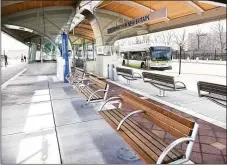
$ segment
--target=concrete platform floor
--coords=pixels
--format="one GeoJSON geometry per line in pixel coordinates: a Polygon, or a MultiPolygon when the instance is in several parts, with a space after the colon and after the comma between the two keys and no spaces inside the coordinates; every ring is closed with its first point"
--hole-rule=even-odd
{"type": "MultiPolygon", "coordinates": [[[[85,99],[68,84],[59,82],[54,75],[27,75],[24,73],[8,85],[2,92],[2,149],[2,164],[14,164],[18,163],[35,164],[91,164],[95,163],[104,164],[142,164],[142,160],[132,161],[123,160],[117,157],[117,151],[123,147],[127,149],[128,145],[116,133],[97,113],[100,107],[101,103],[95,103],[82,109],[81,105],[85,103],[85,99]]],[[[191,160],[196,163],[226,163],[226,130],[198,119],[196,120],[200,125],[200,131],[195,145],[193,149],[191,160]]],[[[169,142],[173,140],[171,136],[159,128],[152,125],[152,131],[169,142]]],[[[110,91],[107,97],[117,96],[123,88],[114,84],[110,84],[110,91]]],[[[185,146],[181,145],[178,149],[184,151],[185,146]]],[[[111,108],[114,106],[108,105],[107,108],[111,108]]],[[[180,112],[183,116],[186,113],[180,112]]]]}
{"type": "Polygon", "coordinates": [[[131,163],[136,164],[143,163],[139,160],[133,162],[122,160],[117,157],[117,151],[123,147],[128,147],[127,145],[97,113],[101,103],[95,103],[91,106],[81,107],[81,105],[85,103],[85,99],[75,91],[71,85],[63,83],[57,81],[55,76],[47,76],[27,75],[24,73],[8,85],[2,92],[2,149],[2,164],[15,164],[19,163],[32,164],[80,164],[84,163],[88,164],[93,163],[126,164],[131,163]]]}

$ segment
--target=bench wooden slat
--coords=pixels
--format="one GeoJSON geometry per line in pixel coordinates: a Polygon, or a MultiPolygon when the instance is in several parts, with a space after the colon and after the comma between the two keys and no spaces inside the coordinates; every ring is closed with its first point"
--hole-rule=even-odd
{"type": "Polygon", "coordinates": [[[221,101],[226,101],[226,96],[224,96],[217,94],[210,93],[206,94],[200,94],[203,96],[211,98],[220,100],[221,101]]]}
{"type": "Polygon", "coordinates": [[[212,83],[200,81],[198,81],[198,86],[201,91],[209,92],[212,93],[221,95],[226,96],[227,94],[227,87],[224,85],[212,83]]]}
{"type": "MultiPolygon", "coordinates": [[[[122,92],[121,92],[120,96],[124,102],[133,106],[137,109],[141,109],[147,111],[145,112],[150,113],[152,112],[153,114],[156,112],[163,114],[165,116],[162,120],[170,118],[178,122],[178,123],[183,125],[191,129],[194,127],[194,122],[187,119],[181,116],[166,109],[158,105],[154,104],[153,103],[146,100],[140,98],[128,92],[124,91],[122,92]],[[137,103],[139,102],[140,104],[137,103]]],[[[172,123],[168,123],[166,124],[170,124],[172,123]]]]}
{"type": "Polygon", "coordinates": [[[117,74],[120,75],[125,75],[126,76],[133,77],[133,70],[131,69],[124,68],[116,67],[117,74]]]}
{"type": "Polygon", "coordinates": [[[118,131],[116,131],[117,125],[116,123],[109,118],[108,113],[107,115],[104,111],[101,113],[100,114],[110,125],[125,141],[130,145],[132,150],[134,150],[137,154],[143,161],[147,163],[152,164],[157,163],[146,153],[145,153],[143,149],[134,141],[124,132],[120,130],[118,131]]]}
{"type": "Polygon", "coordinates": [[[98,88],[105,89],[107,84],[108,83],[104,80],[100,80],[96,77],[92,75],[90,75],[89,78],[91,81],[92,82],[94,82],[97,87],[98,88]]]}
{"type": "MultiPolygon", "coordinates": [[[[79,89],[84,96],[88,99],[89,97],[94,91],[88,87],[85,87],[85,89],[82,85],[82,87],[79,87],[79,89]]],[[[91,99],[92,100],[96,100],[104,98],[103,97],[97,94],[94,94],[91,99]]]]}
{"type": "Polygon", "coordinates": [[[146,79],[147,78],[148,79],[164,82],[169,84],[173,84],[174,86],[174,77],[170,76],[157,74],[148,72],[142,72],[143,77],[146,79]]]}
{"type": "MultiPolygon", "coordinates": [[[[139,157],[147,163],[156,163],[157,160],[160,155],[165,148],[164,146],[167,146],[167,144],[154,134],[150,130],[148,135],[147,131],[149,130],[145,131],[142,130],[146,128],[141,129],[137,126],[140,125],[134,121],[134,123],[133,123],[129,120],[128,120],[121,126],[121,130],[117,131],[116,132],[121,135],[123,133],[122,132],[128,136],[122,138],[128,143],[129,138],[130,139],[133,145],[129,145],[133,147],[131,148],[136,151],[139,157]],[[138,147],[134,149],[134,146],[138,146],[141,148],[138,152],[138,147]],[[151,159],[145,158],[143,157],[148,155],[151,159]],[[153,134],[152,136],[149,135],[153,134]],[[163,141],[160,143],[158,142],[163,141]]],[[[112,122],[114,126],[112,126],[115,131],[117,127],[117,125],[120,123],[121,119],[125,116],[120,113],[120,110],[106,110],[108,111],[103,111],[98,113],[109,123],[110,121],[112,122]]],[[[166,158],[165,156],[164,162],[162,163],[168,163],[183,157],[183,154],[178,153],[178,155],[174,155],[171,151],[166,158]]]]}
{"type": "MultiPolygon", "coordinates": [[[[157,141],[153,138],[151,137],[143,131],[135,127],[134,126],[134,125],[127,120],[126,119],[125,124],[124,122],[123,126],[128,129],[127,130],[131,132],[143,142],[146,146],[150,148],[157,157],[157,160],[159,156],[165,148],[165,147],[160,144],[157,144],[157,141]]],[[[109,111],[108,111],[114,118],[118,120],[118,125],[120,122],[125,116],[119,116],[119,110],[117,111],[111,110],[109,111]]],[[[164,161],[166,162],[170,162],[177,159],[177,158],[174,154],[173,159],[172,159],[170,155],[168,153],[167,157],[165,157],[164,161]]]]}
{"type": "MultiPolygon", "coordinates": [[[[169,145],[163,140],[152,132],[153,131],[148,129],[140,122],[138,122],[132,117],[127,118],[122,124],[119,130],[116,129],[121,122],[130,112],[125,113],[122,109],[116,108],[116,109],[101,111],[98,112],[111,126],[130,146],[145,163],[156,163],[158,159],[163,152],[169,145]]],[[[163,129],[174,136],[176,139],[184,137],[192,137],[195,141],[195,137],[191,135],[193,131],[197,131],[197,127],[196,123],[166,109],[161,106],[140,98],[133,94],[126,91],[122,91],[120,95],[120,101],[122,105],[127,104],[132,106],[132,112],[136,110],[143,110],[138,115],[145,118],[145,119],[163,129]]],[[[178,149],[171,149],[162,161],[164,163],[176,162],[176,160],[183,159],[185,154],[188,156],[191,154],[187,152],[184,154],[176,150],[178,149]]],[[[188,152],[191,146],[188,146],[187,150],[188,152]]]]}
{"type": "MultiPolygon", "coordinates": [[[[126,125],[122,125],[121,129],[137,144],[143,148],[144,152],[145,152],[150,156],[152,160],[156,161],[158,158],[158,157],[155,152],[146,145],[142,140],[144,140],[143,138],[139,136],[138,138],[138,133],[136,132],[132,132],[132,130],[128,129],[126,129],[128,128],[124,126],[126,125]]],[[[117,125],[119,124],[120,120],[119,121],[112,115],[111,111],[105,111],[104,113],[117,125]]]]}
{"type": "MultiPolygon", "coordinates": [[[[139,131],[142,130],[142,131],[150,136],[150,140],[154,140],[153,143],[157,146],[159,146],[159,148],[163,148],[162,147],[166,148],[168,145],[156,135],[153,133],[152,133],[145,128],[143,127],[138,123],[132,119],[131,118],[127,118],[129,119],[125,122],[131,123],[130,124],[139,131]]],[[[178,158],[182,156],[183,155],[174,149],[169,152],[169,156],[173,158],[178,157],[178,158]]],[[[125,114],[121,111],[123,110],[118,110],[119,109],[115,110],[112,111],[115,111],[113,112],[118,111],[119,116],[121,116],[123,118],[125,114]]]]}

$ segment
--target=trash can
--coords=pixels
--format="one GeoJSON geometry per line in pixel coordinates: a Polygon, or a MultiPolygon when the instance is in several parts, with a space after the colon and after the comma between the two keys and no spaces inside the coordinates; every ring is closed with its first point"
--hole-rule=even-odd
{"type": "Polygon", "coordinates": [[[112,81],[113,77],[113,72],[112,74],[113,70],[112,72],[113,68],[113,65],[112,64],[108,64],[108,79],[111,79],[112,81]]]}
{"type": "Polygon", "coordinates": [[[113,65],[113,81],[117,81],[118,79],[118,77],[116,67],[117,66],[113,65]]]}
{"type": "Polygon", "coordinates": [[[107,78],[110,79],[110,74],[109,71],[110,73],[110,68],[108,63],[107,65],[107,78]]]}

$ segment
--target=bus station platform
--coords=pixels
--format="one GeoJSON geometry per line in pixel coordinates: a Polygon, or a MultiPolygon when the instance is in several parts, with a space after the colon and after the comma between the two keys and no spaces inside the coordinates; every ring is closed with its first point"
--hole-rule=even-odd
{"type": "MultiPolygon", "coordinates": [[[[142,160],[130,161],[123,160],[117,157],[118,150],[128,146],[123,140],[97,113],[100,107],[101,103],[94,103],[87,107],[80,107],[86,100],[74,90],[71,85],[59,81],[55,74],[44,75],[40,74],[33,75],[27,70],[8,84],[2,91],[2,164],[7,164],[24,163],[28,164],[32,163],[41,164],[86,164],[90,163],[123,164],[142,164],[142,160]]],[[[193,120],[196,120],[199,125],[199,131],[196,142],[194,145],[190,163],[207,164],[226,164],[226,128],[216,122],[211,122],[201,119],[203,109],[210,113],[217,116],[216,120],[219,120],[224,123],[223,118],[218,118],[218,112],[222,111],[216,106],[201,99],[197,98],[194,94],[185,92],[177,92],[169,93],[165,100],[158,99],[155,95],[158,91],[150,86],[145,90],[146,85],[137,85],[143,82],[131,82],[131,85],[126,87],[123,80],[119,79],[117,82],[109,81],[110,91],[107,98],[119,95],[120,91],[127,90],[135,93],[141,97],[166,107],[175,112],[193,120]],[[197,116],[177,108],[182,107],[190,109],[194,105],[198,109],[193,109],[194,112],[201,111],[197,116]],[[213,106],[216,112],[209,112],[213,106]]],[[[173,142],[173,137],[160,128],[147,122],[147,127],[158,136],[169,142],[173,142]]],[[[177,148],[181,151],[185,151],[185,143],[177,148]]],[[[113,108],[114,104],[109,104],[107,108],[113,108]]],[[[141,120],[138,116],[134,119],[141,120]]],[[[207,117],[211,118],[211,114],[207,117]]]]}

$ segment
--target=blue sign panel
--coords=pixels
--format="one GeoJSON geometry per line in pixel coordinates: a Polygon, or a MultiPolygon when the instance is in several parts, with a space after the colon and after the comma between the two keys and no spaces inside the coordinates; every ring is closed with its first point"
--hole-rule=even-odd
{"type": "Polygon", "coordinates": [[[65,60],[65,64],[64,75],[64,82],[67,83],[68,83],[68,79],[67,81],[66,76],[69,72],[69,67],[68,52],[68,36],[64,33],[61,35],[62,39],[62,55],[65,60]]]}

